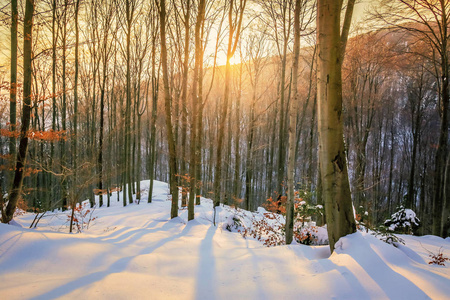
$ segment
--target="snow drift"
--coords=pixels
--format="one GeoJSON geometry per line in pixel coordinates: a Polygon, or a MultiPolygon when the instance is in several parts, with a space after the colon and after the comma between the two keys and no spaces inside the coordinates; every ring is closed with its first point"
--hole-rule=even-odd
{"type": "MultiPolygon", "coordinates": [[[[0,294],[3,299],[250,299],[431,299],[446,299],[450,293],[450,275],[449,266],[429,265],[429,251],[437,253],[441,247],[445,255],[450,255],[450,240],[432,236],[417,237],[402,235],[405,245],[394,247],[379,240],[370,234],[356,233],[338,240],[336,251],[330,256],[329,246],[317,246],[293,245],[268,248],[252,238],[244,239],[240,234],[224,230],[224,225],[232,217],[229,209],[220,209],[218,226],[212,226],[212,202],[202,198],[202,205],[196,207],[196,220],[187,222],[187,210],[181,210],[178,218],[170,220],[170,203],[167,199],[167,184],[156,181],[153,203],[147,205],[145,196],[140,205],[121,206],[113,195],[113,206],[98,208],[94,213],[97,218],[86,232],[79,234],[68,234],[67,213],[58,212],[50,214],[42,220],[37,229],[27,229],[33,218],[33,214],[26,214],[15,220],[24,227],[0,224],[0,294]]],[[[149,182],[143,181],[142,187],[147,189],[149,182]]]]}

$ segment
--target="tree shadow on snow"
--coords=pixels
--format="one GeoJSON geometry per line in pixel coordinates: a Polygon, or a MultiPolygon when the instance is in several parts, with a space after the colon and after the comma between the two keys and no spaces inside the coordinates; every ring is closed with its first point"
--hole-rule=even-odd
{"type": "Polygon", "coordinates": [[[216,299],[216,295],[217,291],[214,289],[217,285],[217,280],[215,274],[216,272],[215,259],[213,251],[213,238],[216,231],[217,227],[211,225],[207,231],[205,236],[200,245],[200,259],[199,263],[197,279],[196,284],[196,294],[195,299],[207,299],[212,300],[216,299]]]}
{"type": "MultiPolygon", "coordinates": [[[[51,299],[65,296],[74,291],[91,285],[102,280],[111,274],[118,273],[125,271],[127,267],[136,257],[150,254],[167,243],[175,240],[187,234],[192,227],[193,226],[185,226],[183,230],[179,233],[160,240],[148,247],[143,249],[138,253],[133,255],[121,258],[114,262],[105,270],[92,273],[86,275],[75,279],[50,291],[32,298],[33,300],[44,299],[51,299]]],[[[134,235],[130,238],[128,233],[122,234],[122,239],[128,237],[127,243],[132,243],[142,237],[153,232],[164,230],[168,227],[175,226],[178,224],[182,223],[178,217],[169,221],[160,228],[152,229],[142,229],[137,234],[133,230],[134,235]]]]}
{"type": "MultiPolygon", "coordinates": [[[[394,270],[372,249],[368,243],[364,241],[362,245],[355,245],[348,251],[351,253],[339,254],[338,255],[349,255],[378,286],[383,294],[377,295],[382,298],[399,299],[429,299],[429,297],[418,287],[412,282],[394,270]]],[[[333,261],[333,255],[330,258],[317,260],[317,263],[324,269],[319,273],[337,270],[348,283],[352,293],[351,297],[355,296],[360,299],[371,299],[370,295],[367,291],[368,282],[361,282],[362,278],[357,273],[353,273],[349,268],[335,264],[333,261]]]]}

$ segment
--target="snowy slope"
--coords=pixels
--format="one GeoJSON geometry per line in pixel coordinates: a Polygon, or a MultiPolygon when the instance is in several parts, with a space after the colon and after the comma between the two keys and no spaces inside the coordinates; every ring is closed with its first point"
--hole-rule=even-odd
{"type": "MultiPolygon", "coordinates": [[[[29,214],[19,217],[16,221],[25,228],[0,224],[0,299],[246,299],[448,299],[450,295],[450,263],[444,266],[429,265],[428,250],[436,253],[441,246],[445,256],[450,256],[450,241],[433,236],[418,237],[402,236],[406,243],[397,248],[380,241],[371,235],[357,233],[339,240],[335,253],[330,256],[328,246],[311,246],[296,245],[267,248],[255,240],[242,238],[240,234],[226,231],[220,224],[216,227],[212,226],[212,202],[202,198],[202,205],[196,207],[196,220],[187,223],[187,210],[180,210],[180,217],[170,220],[170,203],[167,199],[167,184],[156,181],[153,203],[148,204],[145,195],[140,205],[134,204],[122,207],[113,195],[112,207],[96,209],[94,213],[97,218],[86,231],[80,234],[68,234],[67,213],[54,213],[42,220],[37,229],[27,229],[34,215],[29,214]]],[[[230,210],[221,209],[219,222],[226,222],[230,210]]],[[[149,182],[145,181],[142,188],[148,187],[149,182]]]]}

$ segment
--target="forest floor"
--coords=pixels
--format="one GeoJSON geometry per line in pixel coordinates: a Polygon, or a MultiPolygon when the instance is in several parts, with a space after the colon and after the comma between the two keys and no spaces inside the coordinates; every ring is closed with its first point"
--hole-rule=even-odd
{"type": "MultiPolygon", "coordinates": [[[[450,257],[450,240],[432,236],[417,237],[401,235],[405,243],[397,248],[381,241],[369,234],[359,232],[341,239],[331,257],[328,246],[308,246],[300,244],[267,248],[252,238],[243,238],[240,233],[227,231],[224,226],[232,216],[232,209],[219,209],[218,226],[212,224],[213,213],[211,200],[202,199],[202,205],[195,207],[195,220],[187,222],[187,210],[180,210],[179,217],[170,220],[170,202],[167,198],[167,184],[156,181],[153,202],[148,204],[145,192],[140,204],[132,204],[122,208],[122,201],[118,202],[115,194],[112,198],[112,206],[95,209],[91,215],[96,219],[91,221],[90,228],[78,234],[68,234],[68,212],[50,213],[41,220],[37,229],[27,229],[33,220],[34,214],[26,214],[16,218],[17,226],[0,224],[0,298],[7,299],[259,299],[448,299],[450,294],[450,262],[446,261],[446,266],[430,265],[429,251],[437,254],[441,250],[445,256],[450,257]]],[[[149,181],[143,181],[142,189],[148,188],[149,181]]]]}

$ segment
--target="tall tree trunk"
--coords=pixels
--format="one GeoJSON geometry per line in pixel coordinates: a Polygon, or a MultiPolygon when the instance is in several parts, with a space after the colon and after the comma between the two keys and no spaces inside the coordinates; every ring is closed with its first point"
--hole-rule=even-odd
{"type": "Polygon", "coordinates": [[[28,139],[27,135],[30,125],[32,105],[31,101],[32,97],[32,38],[33,26],[34,0],[26,0],[24,23],[24,28],[23,67],[24,72],[23,89],[22,127],[21,127],[19,147],[17,157],[13,183],[9,195],[8,203],[4,211],[2,209],[2,223],[8,223],[13,219],[15,210],[19,199],[21,197],[26,160],[28,145],[28,139]]]}
{"type": "Polygon", "coordinates": [[[387,194],[388,202],[388,212],[389,216],[391,215],[392,211],[392,205],[393,191],[392,193],[393,186],[394,164],[394,157],[395,153],[394,148],[395,150],[394,144],[395,140],[394,129],[394,116],[395,115],[391,114],[390,139],[390,158],[389,169],[388,190],[388,196],[387,194]]]}
{"type": "Polygon", "coordinates": [[[172,122],[171,96],[170,92],[168,70],[167,54],[166,35],[166,13],[165,0],[160,0],[160,20],[161,54],[161,62],[163,74],[163,78],[165,102],[166,125],[168,142],[169,152],[169,174],[170,178],[169,182],[171,195],[172,195],[171,218],[174,218],[178,216],[178,189],[176,177],[177,171],[177,160],[175,143],[172,122]]]}
{"type": "Polygon", "coordinates": [[[229,33],[227,53],[227,58],[225,70],[225,82],[224,95],[220,115],[220,120],[218,136],[217,153],[216,159],[217,161],[214,182],[214,207],[218,206],[220,203],[222,187],[222,150],[224,142],[225,128],[226,121],[228,112],[231,76],[231,67],[230,60],[234,55],[240,36],[244,10],[245,10],[246,0],[240,0],[240,5],[237,7],[238,15],[237,25],[233,23],[233,16],[235,0],[231,0],[230,3],[228,16],[229,24],[229,33]]]}
{"type": "Polygon", "coordinates": [[[252,191],[253,190],[252,183],[253,176],[254,172],[253,167],[254,169],[253,162],[253,147],[255,127],[255,118],[256,96],[256,92],[258,81],[258,79],[255,75],[255,79],[253,87],[253,92],[251,105],[250,110],[250,123],[248,129],[249,131],[247,141],[246,169],[245,184],[245,192],[244,201],[245,199],[244,208],[247,210],[251,210],[251,200],[253,196],[252,191]]]}
{"type": "Polygon", "coordinates": [[[152,109],[150,131],[151,129],[150,136],[151,134],[150,141],[150,149],[151,151],[149,172],[150,184],[149,190],[148,203],[151,203],[152,201],[154,182],[156,170],[155,166],[156,154],[156,128],[157,110],[157,106],[159,83],[158,85],[159,80],[156,78],[155,71],[156,64],[155,57],[155,42],[154,44],[152,53],[152,109]]]}
{"type": "MultiPolygon", "coordinates": [[[[181,181],[183,178],[187,173],[186,163],[187,151],[186,138],[187,140],[187,97],[188,91],[187,83],[188,85],[189,59],[190,30],[190,20],[191,4],[190,0],[186,0],[186,4],[184,18],[184,25],[185,35],[184,46],[183,69],[182,89],[181,102],[181,150],[183,154],[183,159],[181,159],[180,164],[181,170],[180,168],[181,181]]],[[[187,195],[184,190],[182,193],[182,207],[186,206],[187,195]]],[[[193,84],[193,90],[195,87],[195,81],[193,84]]],[[[192,136],[191,139],[192,142],[192,136]]]]}
{"type": "MultiPolygon", "coordinates": [[[[233,179],[234,187],[234,191],[233,195],[236,199],[240,199],[241,189],[241,178],[240,180],[241,170],[240,172],[241,166],[240,143],[241,130],[240,126],[241,122],[241,102],[243,86],[243,62],[239,66],[239,83],[238,90],[239,88],[238,94],[236,100],[236,110],[235,115],[236,115],[235,119],[236,125],[236,134],[234,144],[235,161],[234,180],[233,179]]],[[[241,57],[242,59],[242,54],[241,57]]]]}
{"type": "Polygon", "coordinates": [[[205,13],[205,0],[200,0],[198,7],[198,12],[195,27],[195,61],[192,87],[192,109],[191,130],[190,161],[190,168],[189,166],[190,178],[189,198],[188,207],[188,220],[194,219],[194,210],[196,186],[197,185],[196,174],[197,163],[196,160],[198,156],[197,153],[197,124],[199,100],[197,89],[199,82],[199,73],[203,58],[202,54],[201,31],[205,13]]]}
{"type": "MultiPolygon", "coordinates": [[[[62,102],[61,113],[62,129],[65,133],[67,129],[67,122],[66,118],[67,108],[67,88],[66,73],[67,65],[66,61],[67,35],[67,23],[68,5],[68,1],[66,0],[64,2],[64,13],[62,39],[62,51],[63,49],[62,58],[62,102]]],[[[66,210],[68,206],[67,183],[67,176],[62,176],[61,180],[62,204],[62,211],[66,210]]],[[[61,173],[64,174],[65,173],[64,169],[67,165],[66,160],[66,143],[63,138],[60,142],[61,147],[60,151],[61,163],[60,161],[61,169],[61,173]]]]}
{"type": "MultiPolygon", "coordinates": [[[[232,184],[230,175],[232,151],[232,134],[233,136],[232,127],[232,119],[233,117],[232,112],[232,108],[230,108],[230,114],[229,114],[227,127],[228,129],[227,136],[227,140],[225,156],[225,172],[224,170],[225,176],[224,181],[225,192],[223,202],[224,204],[229,205],[230,203],[232,191],[231,184],[232,184]]],[[[230,103],[230,106],[232,106],[232,103],[230,103]]]]}
{"type": "Polygon", "coordinates": [[[443,182],[444,185],[443,190],[443,205],[441,221],[441,236],[444,237],[448,237],[450,234],[450,202],[449,198],[450,198],[449,192],[450,178],[450,154],[447,153],[447,157],[446,162],[444,169],[443,182]]]}
{"type": "Polygon", "coordinates": [[[196,150],[195,148],[196,156],[196,173],[195,177],[196,183],[196,205],[200,205],[201,188],[203,188],[202,181],[202,156],[203,134],[203,74],[203,50],[202,48],[200,64],[199,66],[198,85],[199,90],[198,93],[198,103],[197,122],[196,145],[196,150]]]}
{"type": "MultiPolygon", "coordinates": [[[[11,55],[10,78],[10,131],[15,133],[16,127],[16,114],[17,92],[17,61],[18,43],[17,39],[18,21],[18,7],[17,0],[12,0],[11,3],[11,55]]],[[[9,153],[11,156],[11,160],[15,157],[16,153],[16,138],[12,135],[9,140],[9,153]]]]}
{"type": "Polygon", "coordinates": [[[78,139],[77,141],[78,131],[78,88],[79,66],[79,27],[78,20],[79,14],[80,0],[76,0],[75,7],[75,68],[74,89],[73,126],[73,133],[72,150],[73,160],[72,164],[73,168],[73,174],[72,185],[77,189],[77,159],[78,161],[77,153],[78,139]]]}
{"type": "Polygon", "coordinates": [[[140,65],[138,89],[137,104],[136,103],[137,109],[137,125],[136,123],[137,129],[136,135],[137,153],[136,162],[137,166],[135,172],[136,176],[135,181],[136,179],[136,198],[139,205],[141,198],[141,187],[140,183],[141,179],[141,167],[142,161],[141,156],[142,158],[141,147],[141,119],[146,109],[145,105],[141,113],[140,108],[142,99],[140,99],[141,83],[142,61],[141,61],[140,65]]]}
{"type": "MultiPolygon", "coordinates": [[[[317,161],[314,167],[313,166],[313,153],[315,137],[315,124],[317,105],[317,94],[315,94],[314,97],[314,101],[312,109],[311,124],[309,135],[309,150],[308,159],[309,163],[308,172],[309,188],[312,193],[315,182],[315,189],[317,192],[317,183],[315,170],[319,168],[318,167],[317,161]]],[[[319,199],[318,194],[317,196],[317,204],[323,205],[323,204],[319,199]]]]}
{"type": "MultiPolygon", "coordinates": [[[[449,71],[449,64],[446,41],[445,42],[442,50],[441,61],[441,76],[442,80],[441,101],[439,109],[439,113],[441,118],[441,122],[439,136],[438,148],[436,153],[435,162],[434,192],[433,205],[433,229],[432,234],[444,237],[444,232],[443,224],[448,221],[442,219],[442,212],[444,201],[443,202],[444,190],[449,189],[448,185],[446,185],[444,180],[445,176],[446,160],[446,156],[449,150],[448,141],[448,137],[449,119],[448,115],[449,109],[449,71]]],[[[445,26],[445,36],[447,36],[447,26],[445,26]]],[[[446,19],[443,23],[447,24],[446,19]]]]}
{"type": "MultiPolygon", "coordinates": [[[[100,119],[99,138],[99,142],[98,157],[97,161],[99,174],[98,175],[99,203],[99,207],[103,207],[103,185],[104,181],[103,174],[103,149],[104,137],[103,139],[104,133],[104,120],[105,98],[105,92],[107,65],[107,59],[105,56],[103,64],[103,75],[101,89],[100,94],[101,92],[100,99],[100,119]]],[[[103,46],[106,48],[106,45],[103,46]]]]}
{"type": "Polygon", "coordinates": [[[277,174],[276,190],[281,196],[284,192],[285,167],[286,159],[286,134],[285,130],[286,122],[286,108],[285,100],[286,70],[287,43],[286,41],[283,50],[283,56],[281,64],[281,68],[280,93],[280,118],[278,139],[278,143],[277,174]]]}
{"type": "MultiPolygon", "coordinates": [[[[214,207],[219,206],[222,198],[222,154],[224,141],[225,129],[226,120],[228,112],[229,89],[229,85],[231,74],[230,58],[227,54],[227,58],[225,74],[225,89],[223,102],[220,115],[220,121],[218,133],[218,141],[216,155],[216,166],[214,180],[214,207]]],[[[230,32],[230,37],[228,49],[228,52],[230,52],[232,34],[230,32]]]]}
{"type": "MultiPolygon", "coordinates": [[[[339,238],[356,231],[356,224],[354,219],[348,175],[343,135],[342,104],[342,86],[341,69],[345,51],[345,45],[341,40],[346,40],[348,33],[345,29],[346,23],[351,21],[351,12],[347,20],[347,12],[344,22],[343,36],[340,35],[340,17],[342,5],[342,1],[326,0],[318,0],[317,30],[318,50],[318,72],[317,77],[318,99],[318,118],[320,170],[322,181],[330,249],[333,251],[339,238]]],[[[349,3],[347,10],[354,7],[349,3]]]]}
{"type": "MultiPolygon", "coordinates": [[[[269,198],[275,195],[276,197],[276,194],[274,190],[272,190],[273,186],[273,177],[274,163],[275,149],[276,127],[276,117],[272,117],[272,125],[267,129],[272,128],[272,131],[271,136],[269,141],[270,147],[268,157],[268,166],[267,170],[268,176],[268,190],[267,197],[269,198]]],[[[274,114],[274,116],[278,115],[278,101],[275,105],[274,114]]]]}
{"type": "MultiPolygon", "coordinates": [[[[58,29],[56,25],[57,19],[56,11],[57,7],[57,0],[53,0],[52,3],[52,130],[56,131],[57,106],[56,101],[56,79],[57,57],[57,47],[58,33],[58,29]]],[[[52,169],[54,164],[53,162],[54,158],[55,146],[55,142],[51,140],[50,161],[50,169],[52,169]]],[[[50,194],[51,201],[53,202],[56,195],[54,189],[51,189],[50,194]]],[[[49,182],[52,187],[53,185],[53,176],[49,175],[49,182]]],[[[51,205],[53,208],[53,203],[51,205]]]]}
{"type": "Polygon", "coordinates": [[[131,33],[133,21],[134,10],[134,6],[131,0],[126,0],[126,20],[127,24],[126,41],[126,100],[125,123],[125,145],[124,154],[125,158],[124,160],[125,168],[124,197],[124,205],[127,197],[129,205],[133,202],[132,198],[131,165],[131,131],[130,133],[131,125],[131,112],[132,108],[131,89],[131,55],[130,51],[131,45],[131,33]]]}
{"type": "Polygon", "coordinates": [[[292,88],[295,96],[290,100],[289,115],[289,128],[288,167],[287,174],[288,172],[287,189],[286,222],[286,244],[291,244],[293,237],[294,210],[295,190],[295,165],[296,155],[295,151],[296,147],[296,133],[299,96],[298,89],[298,73],[299,67],[300,45],[300,16],[301,2],[300,0],[296,0],[295,4],[294,21],[294,52],[292,72],[292,88]]]}
{"type": "MultiPolygon", "coordinates": [[[[417,103],[411,99],[411,106],[412,111],[411,118],[412,119],[411,126],[412,133],[413,139],[412,149],[411,166],[410,174],[408,184],[408,189],[407,200],[405,205],[407,209],[408,208],[415,210],[415,196],[414,185],[416,166],[416,160],[419,141],[419,135],[420,133],[422,120],[421,119],[422,114],[421,110],[423,93],[422,89],[423,87],[423,71],[420,75],[417,97],[417,103]]],[[[415,97],[414,95],[409,97],[415,97]]]]}

